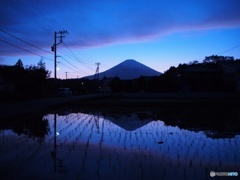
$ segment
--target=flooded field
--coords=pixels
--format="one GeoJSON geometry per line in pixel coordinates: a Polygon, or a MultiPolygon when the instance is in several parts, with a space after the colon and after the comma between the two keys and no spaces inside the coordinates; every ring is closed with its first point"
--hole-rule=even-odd
{"type": "Polygon", "coordinates": [[[188,129],[173,125],[168,125],[160,119],[150,118],[149,114],[141,112],[135,113],[105,114],[101,112],[70,112],[59,111],[44,115],[41,120],[27,125],[21,123],[13,127],[0,130],[0,179],[210,179],[210,172],[240,172],[240,135],[236,134],[226,136],[222,134],[218,137],[214,136],[215,132],[207,129],[199,130],[188,129]]]}

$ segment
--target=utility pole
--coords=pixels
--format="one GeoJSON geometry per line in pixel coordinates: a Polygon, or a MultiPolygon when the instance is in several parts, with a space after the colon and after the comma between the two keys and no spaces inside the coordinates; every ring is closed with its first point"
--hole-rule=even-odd
{"type": "Polygon", "coordinates": [[[62,42],[62,38],[66,36],[63,35],[68,34],[70,34],[66,31],[68,30],[62,30],[64,31],[55,32],[54,35],[54,43],[52,47],[52,51],[54,51],[54,79],[58,78],[57,77],[57,45],[61,44],[62,42]],[[57,38],[59,38],[59,40],[57,43],[57,38]]]}
{"type": "Polygon", "coordinates": [[[67,76],[68,72],[64,72],[66,73],[66,78],[67,80],[67,76]]]}
{"type": "Polygon", "coordinates": [[[97,67],[95,75],[95,78],[93,78],[98,80],[99,78],[99,70],[100,62],[96,62],[98,63],[94,63],[98,66],[97,67]]]}

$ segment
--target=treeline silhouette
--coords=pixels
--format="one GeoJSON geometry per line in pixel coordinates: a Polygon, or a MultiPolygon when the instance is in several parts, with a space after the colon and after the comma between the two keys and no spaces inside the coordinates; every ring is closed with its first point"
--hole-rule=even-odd
{"type": "Polygon", "coordinates": [[[179,64],[178,67],[171,67],[163,74],[159,76],[149,77],[141,77],[137,79],[131,80],[122,80],[117,77],[113,78],[110,84],[110,86],[113,92],[137,92],[141,91],[146,92],[234,92],[239,91],[240,79],[240,60],[238,59],[235,60],[232,56],[219,56],[213,55],[211,56],[207,56],[202,62],[194,61],[187,64],[179,64]]]}
{"type": "MultiPolygon", "coordinates": [[[[178,67],[171,67],[163,74],[159,76],[153,76],[149,77],[143,76],[136,79],[128,80],[123,80],[118,77],[117,76],[113,78],[105,77],[100,80],[90,80],[86,78],[76,79],[58,80],[58,86],[65,86],[71,88],[75,94],[89,93],[98,92],[111,92],[115,93],[122,92],[157,92],[161,93],[174,92],[233,92],[240,91],[240,59],[235,59],[231,56],[219,56],[213,55],[211,56],[206,56],[202,62],[194,61],[190,62],[187,64],[179,64],[178,67]]],[[[54,78],[48,81],[50,86],[54,86],[54,78]]]]}
{"type": "Polygon", "coordinates": [[[2,88],[1,93],[2,97],[14,96],[14,98],[24,96],[25,99],[27,96],[32,97],[42,97],[46,90],[47,77],[48,79],[50,76],[50,71],[47,70],[45,64],[42,59],[39,61],[37,65],[32,65],[24,67],[23,63],[22,62],[20,58],[14,66],[0,66],[1,90],[2,88]]]}
{"type": "Polygon", "coordinates": [[[38,64],[24,67],[22,61],[18,60],[14,66],[0,66],[1,97],[25,97],[23,98],[31,97],[44,97],[55,96],[58,88],[63,87],[67,87],[71,89],[75,95],[81,94],[101,92],[111,92],[115,93],[120,92],[157,92],[161,93],[174,92],[240,92],[240,59],[235,59],[231,56],[221,56],[213,55],[211,56],[206,56],[202,62],[194,61],[190,62],[187,64],[179,64],[178,67],[171,67],[160,76],[142,77],[130,80],[123,80],[116,76],[115,78],[105,77],[100,80],[90,80],[86,78],[76,79],[65,79],[67,80],[49,78],[51,72],[47,70],[44,62],[41,59],[38,64]]]}

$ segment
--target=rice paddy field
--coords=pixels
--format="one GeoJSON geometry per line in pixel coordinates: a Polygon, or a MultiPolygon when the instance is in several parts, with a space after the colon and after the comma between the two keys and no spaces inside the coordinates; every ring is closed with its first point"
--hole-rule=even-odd
{"type": "MultiPolygon", "coordinates": [[[[0,179],[212,179],[210,172],[240,172],[240,135],[236,134],[230,137],[223,137],[215,138],[209,135],[215,133],[210,130],[198,130],[183,128],[179,126],[168,125],[160,119],[153,119],[148,117],[140,118],[140,113],[131,113],[114,116],[110,114],[104,114],[100,112],[89,113],[83,112],[61,112],[57,111],[52,113],[46,114],[42,117],[42,125],[37,124],[38,133],[33,133],[29,132],[29,128],[22,127],[21,133],[15,129],[8,129],[0,130],[0,179]]],[[[221,177],[220,179],[229,178],[233,177],[221,177]]]]}

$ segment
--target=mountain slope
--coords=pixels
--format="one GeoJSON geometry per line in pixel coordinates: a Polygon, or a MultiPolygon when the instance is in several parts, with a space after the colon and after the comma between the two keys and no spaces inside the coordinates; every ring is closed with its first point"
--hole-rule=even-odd
{"type": "MultiPolygon", "coordinates": [[[[99,73],[99,79],[101,79],[105,76],[109,78],[110,77],[112,78],[117,76],[121,79],[123,80],[126,79],[131,79],[138,78],[141,76],[158,76],[163,74],[145,65],[134,60],[129,59],[131,60],[126,60],[119,64],[103,72],[99,73]]],[[[94,75],[90,76],[86,77],[93,80],[94,76],[94,75]]]]}

